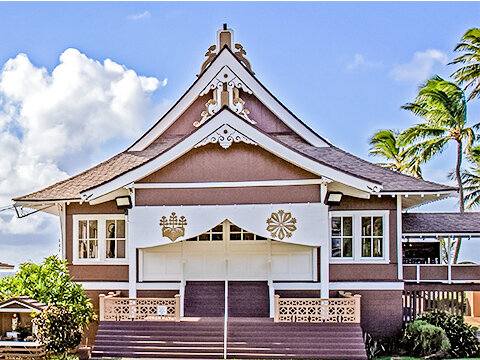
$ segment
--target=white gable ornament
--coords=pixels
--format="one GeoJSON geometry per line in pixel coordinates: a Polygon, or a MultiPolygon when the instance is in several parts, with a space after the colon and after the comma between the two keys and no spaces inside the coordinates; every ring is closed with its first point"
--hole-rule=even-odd
{"type": "Polygon", "coordinates": [[[253,124],[257,123],[249,117],[249,110],[244,107],[245,103],[240,97],[240,89],[247,93],[252,94],[252,90],[239,78],[236,75],[228,66],[224,66],[210,82],[200,93],[199,96],[203,96],[213,90],[212,99],[209,99],[205,105],[206,109],[201,113],[202,119],[193,123],[194,127],[199,127],[215,114],[220,111],[223,106],[228,106],[233,111],[241,116],[246,120],[253,124]]]}
{"type": "Polygon", "coordinates": [[[218,143],[222,148],[227,149],[230,147],[233,142],[237,143],[242,142],[253,145],[257,145],[257,143],[228,125],[224,124],[219,128],[206,137],[201,141],[195,145],[195,149],[196,148],[206,145],[210,143],[218,143]]]}

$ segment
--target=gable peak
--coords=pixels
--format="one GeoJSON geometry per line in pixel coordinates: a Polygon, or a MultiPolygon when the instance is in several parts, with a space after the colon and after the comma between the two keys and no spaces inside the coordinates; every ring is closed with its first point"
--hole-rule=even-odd
{"type": "Polygon", "coordinates": [[[205,54],[207,58],[202,65],[200,72],[197,76],[201,75],[213,61],[216,57],[225,47],[229,49],[234,55],[249,71],[253,73],[250,62],[245,58],[246,53],[242,45],[234,42],[234,33],[233,29],[228,29],[227,24],[223,24],[223,28],[217,31],[217,44],[210,46],[205,54]]]}

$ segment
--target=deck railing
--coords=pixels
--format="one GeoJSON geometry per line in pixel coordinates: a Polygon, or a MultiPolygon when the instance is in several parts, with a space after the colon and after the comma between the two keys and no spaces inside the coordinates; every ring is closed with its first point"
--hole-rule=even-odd
{"type": "Polygon", "coordinates": [[[180,295],[177,295],[173,298],[127,298],[117,297],[111,294],[107,295],[100,294],[99,297],[99,317],[100,321],[180,321],[180,295]]]}
{"type": "Polygon", "coordinates": [[[341,298],[330,298],[326,299],[318,298],[282,298],[278,295],[275,295],[275,307],[274,322],[300,322],[304,323],[308,322],[313,323],[329,322],[334,323],[360,323],[360,309],[361,295],[352,295],[348,293],[340,293],[341,298]]]}
{"type": "Polygon", "coordinates": [[[463,283],[478,282],[480,279],[480,265],[476,264],[404,264],[403,267],[404,280],[408,282],[417,282],[415,283],[428,282],[455,283],[463,283]]]}

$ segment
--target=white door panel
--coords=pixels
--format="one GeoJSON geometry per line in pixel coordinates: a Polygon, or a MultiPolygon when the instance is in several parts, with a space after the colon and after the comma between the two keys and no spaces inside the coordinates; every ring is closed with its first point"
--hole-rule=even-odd
{"type": "Polygon", "coordinates": [[[279,281],[292,280],[309,281],[313,280],[314,268],[314,263],[312,247],[285,243],[268,240],[242,240],[212,241],[187,241],[141,250],[141,259],[139,263],[143,268],[141,279],[145,281],[182,281],[182,267],[184,280],[266,280],[270,279],[279,281]]]}

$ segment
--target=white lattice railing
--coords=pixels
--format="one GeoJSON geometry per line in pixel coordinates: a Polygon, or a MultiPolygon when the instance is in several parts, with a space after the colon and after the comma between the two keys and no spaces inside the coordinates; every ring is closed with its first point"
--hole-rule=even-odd
{"type": "Polygon", "coordinates": [[[99,297],[99,315],[100,321],[180,321],[180,295],[177,295],[173,298],[124,298],[101,294],[99,297]]]}
{"type": "Polygon", "coordinates": [[[274,322],[303,322],[318,323],[323,322],[346,323],[360,323],[360,307],[361,295],[353,295],[346,293],[341,293],[342,298],[331,298],[327,299],[317,298],[282,298],[275,294],[275,305],[274,322]]]}

